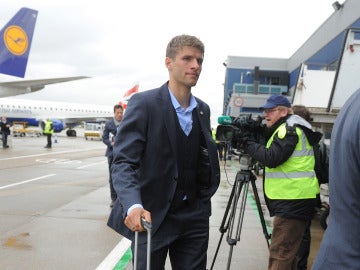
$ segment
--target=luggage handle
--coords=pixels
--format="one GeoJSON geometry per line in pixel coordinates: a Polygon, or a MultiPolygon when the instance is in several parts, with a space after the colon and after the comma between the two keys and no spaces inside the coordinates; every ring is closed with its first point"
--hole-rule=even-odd
{"type": "MultiPolygon", "coordinates": [[[[147,231],[147,264],[146,269],[149,270],[150,270],[151,246],[151,234],[152,224],[144,219],[145,218],[141,218],[141,224],[143,228],[147,231]]],[[[134,257],[134,270],[137,270],[138,244],[138,231],[135,232],[134,257]]]]}

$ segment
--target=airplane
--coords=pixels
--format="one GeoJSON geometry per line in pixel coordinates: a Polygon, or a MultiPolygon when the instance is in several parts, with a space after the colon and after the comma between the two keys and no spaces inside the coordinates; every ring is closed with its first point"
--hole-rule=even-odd
{"type": "MultiPolygon", "coordinates": [[[[60,102],[11,98],[0,98],[0,116],[6,116],[9,122],[26,122],[28,126],[36,126],[42,128],[42,123],[48,118],[52,119],[54,131],[58,133],[67,128],[66,135],[71,137],[76,135],[76,131],[72,128],[84,122],[104,122],[109,119],[113,118],[114,114],[113,110],[113,106],[64,102],[60,102]]],[[[134,87],[125,92],[123,99],[117,104],[127,104],[128,99],[137,92],[139,88],[139,84],[136,84],[134,87]]]]}
{"type": "MultiPolygon", "coordinates": [[[[1,30],[0,33],[0,73],[17,77],[24,79],[34,32],[38,11],[24,7],[19,10],[1,30]]],[[[18,95],[38,91],[44,88],[45,85],[82,79],[89,77],[84,76],[76,76],[74,77],[66,77],[43,79],[21,80],[14,81],[0,82],[0,97],[5,97],[18,95]]]]}

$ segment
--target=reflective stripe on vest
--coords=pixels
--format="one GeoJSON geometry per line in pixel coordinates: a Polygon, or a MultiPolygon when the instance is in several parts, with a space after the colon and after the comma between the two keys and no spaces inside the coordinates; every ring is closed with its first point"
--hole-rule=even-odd
{"type": "MultiPolygon", "coordinates": [[[[319,186],[314,169],[315,161],[312,145],[311,147],[305,135],[300,128],[296,127],[296,133],[298,137],[298,142],[294,151],[287,161],[275,168],[265,167],[265,186],[264,190],[267,197],[271,199],[304,199],[315,198],[319,191],[319,186]]],[[[268,141],[266,147],[270,147],[274,137],[280,129],[286,127],[284,123],[276,130],[268,141]]]]}

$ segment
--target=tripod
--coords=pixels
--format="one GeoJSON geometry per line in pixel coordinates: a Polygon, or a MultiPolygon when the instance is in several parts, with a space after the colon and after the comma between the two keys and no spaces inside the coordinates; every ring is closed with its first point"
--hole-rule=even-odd
{"type": "Polygon", "coordinates": [[[256,177],[251,170],[252,158],[248,155],[240,155],[239,158],[241,170],[237,172],[234,185],[231,192],[219,231],[220,231],[221,235],[210,270],[212,270],[224,235],[228,230],[227,241],[230,246],[230,248],[227,265],[226,269],[230,269],[231,259],[232,259],[233,247],[240,239],[246,203],[246,200],[250,182],[254,194],[258,212],[263,231],[268,247],[270,246],[269,242],[270,236],[267,231],[264,216],[262,211],[259,197],[255,183],[256,177]],[[240,202],[239,209],[239,215],[236,220],[236,214],[239,202],[240,202]]]}

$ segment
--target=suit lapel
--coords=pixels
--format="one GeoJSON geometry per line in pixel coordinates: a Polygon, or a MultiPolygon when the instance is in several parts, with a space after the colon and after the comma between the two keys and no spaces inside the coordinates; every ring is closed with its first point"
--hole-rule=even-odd
{"type": "Polygon", "coordinates": [[[207,132],[204,131],[206,131],[208,127],[207,126],[207,120],[205,113],[203,109],[203,107],[199,101],[197,101],[198,103],[198,105],[196,109],[197,115],[197,116],[199,120],[200,125],[202,134],[205,136],[205,139],[208,139],[206,138],[207,132]]]}
{"type": "Polygon", "coordinates": [[[160,95],[160,104],[161,108],[160,112],[163,114],[162,119],[164,120],[164,124],[166,128],[168,137],[169,140],[174,153],[174,157],[176,157],[177,153],[176,140],[173,138],[176,138],[176,125],[175,127],[176,122],[174,121],[178,121],[175,117],[173,105],[172,105],[168,89],[167,83],[160,87],[159,93],[160,95]]]}

